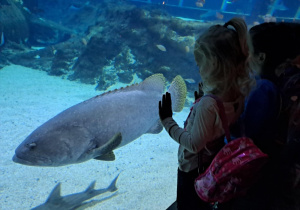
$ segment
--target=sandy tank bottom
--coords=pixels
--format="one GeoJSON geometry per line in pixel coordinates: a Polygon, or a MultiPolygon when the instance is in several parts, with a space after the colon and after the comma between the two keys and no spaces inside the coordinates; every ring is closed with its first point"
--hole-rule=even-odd
{"type": "MultiPolygon", "coordinates": [[[[147,134],[142,136],[126,146],[115,150],[116,160],[111,162],[91,160],[84,163],[59,167],[34,167],[17,164],[12,161],[15,149],[32,131],[52,117],[71,106],[101,93],[95,90],[95,86],[78,83],[47,75],[45,72],[14,65],[0,69],[0,174],[1,178],[0,187],[0,210],[30,209],[44,203],[57,182],[61,182],[61,196],[84,191],[92,181],[96,180],[96,188],[106,188],[116,175],[120,174],[117,184],[118,190],[116,195],[109,199],[105,199],[110,193],[94,197],[95,202],[88,209],[165,209],[176,199],[177,165],[177,154],[178,144],[170,139],[165,130],[158,134],[147,134]]],[[[182,125],[190,109],[184,108],[183,112],[173,115],[178,123],[182,125]]]]}

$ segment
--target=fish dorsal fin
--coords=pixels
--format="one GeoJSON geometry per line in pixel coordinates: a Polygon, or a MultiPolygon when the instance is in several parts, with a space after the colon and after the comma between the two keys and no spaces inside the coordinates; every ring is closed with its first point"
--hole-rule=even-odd
{"type": "Polygon", "coordinates": [[[165,76],[164,78],[163,74],[155,74],[147,78],[141,83],[138,85],[140,85],[142,89],[148,89],[160,92],[160,93],[164,93],[163,92],[165,88],[165,76]]]}
{"type": "Polygon", "coordinates": [[[46,202],[47,203],[53,203],[57,202],[57,200],[61,199],[61,194],[60,196],[61,188],[61,183],[58,183],[51,192],[46,202]]]}
{"type": "Polygon", "coordinates": [[[160,133],[163,129],[163,127],[159,119],[147,132],[148,133],[152,134],[156,134],[160,133]]]}
{"type": "Polygon", "coordinates": [[[165,88],[165,76],[164,78],[163,74],[158,73],[150,76],[140,83],[131,85],[123,88],[124,87],[115,90],[109,91],[94,97],[102,97],[108,94],[112,94],[114,93],[131,91],[138,90],[142,90],[149,89],[154,91],[158,91],[162,94],[165,88]]]}
{"type": "Polygon", "coordinates": [[[118,174],[107,188],[110,192],[113,192],[119,189],[116,187],[116,183],[119,176],[119,174],[118,174]]]}
{"type": "Polygon", "coordinates": [[[114,154],[113,155],[112,151],[119,146],[122,140],[122,136],[120,132],[116,134],[115,134],[107,143],[100,147],[95,149],[94,150],[93,152],[95,155],[94,159],[100,160],[105,160],[103,159],[104,156],[104,158],[106,157],[108,159],[104,159],[107,160],[109,160],[108,155],[112,155],[109,153],[112,153],[113,157],[111,160],[114,160],[114,154]]]}
{"type": "Polygon", "coordinates": [[[109,152],[109,153],[93,158],[97,160],[108,161],[114,161],[115,159],[115,153],[114,155],[113,151],[109,152]]]}
{"type": "Polygon", "coordinates": [[[87,193],[88,193],[94,190],[96,182],[97,181],[95,181],[91,182],[91,183],[85,191],[87,193]]]}

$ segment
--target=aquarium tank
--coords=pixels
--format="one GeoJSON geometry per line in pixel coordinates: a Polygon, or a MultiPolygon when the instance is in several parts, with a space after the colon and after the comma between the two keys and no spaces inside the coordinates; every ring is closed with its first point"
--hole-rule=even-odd
{"type": "Polygon", "coordinates": [[[289,23],[300,24],[300,0],[294,0],[88,0],[0,0],[0,176],[0,210],[26,209],[172,209],[176,200],[178,157],[178,145],[163,128],[158,115],[158,104],[166,90],[172,94],[173,116],[179,126],[183,127],[194,101],[194,91],[198,90],[201,80],[198,67],[194,58],[194,45],[197,38],[210,27],[217,24],[221,25],[235,17],[241,18],[246,22],[248,29],[264,23],[289,23]]]}

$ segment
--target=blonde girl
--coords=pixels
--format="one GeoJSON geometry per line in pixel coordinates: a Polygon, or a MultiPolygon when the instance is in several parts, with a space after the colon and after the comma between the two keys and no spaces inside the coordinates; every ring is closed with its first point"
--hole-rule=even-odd
{"type": "MultiPolygon", "coordinates": [[[[246,23],[241,18],[234,18],[222,25],[213,25],[196,40],[194,51],[195,60],[198,66],[203,85],[202,90],[205,95],[213,94],[223,101],[229,125],[235,122],[243,111],[244,101],[254,83],[249,66],[250,48],[246,23]]],[[[177,201],[171,207],[177,206],[178,209],[210,209],[209,205],[201,200],[197,195],[194,188],[194,181],[198,174],[198,169],[203,170],[209,165],[215,155],[224,144],[223,140],[224,132],[219,114],[219,110],[216,101],[211,97],[204,97],[197,103],[195,103],[187,120],[185,128],[179,127],[172,117],[171,96],[167,92],[159,103],[159,113],[162,124],[172,139],[179,143],[178,158],[179,165],[178,172],[177,195],[177,201]],[[202,165],[199,165],[199,155],[200,151],[202,155],[202,165]]],[[[229,204],[225,204],[218,209],[226,209],[229,204]]]]}

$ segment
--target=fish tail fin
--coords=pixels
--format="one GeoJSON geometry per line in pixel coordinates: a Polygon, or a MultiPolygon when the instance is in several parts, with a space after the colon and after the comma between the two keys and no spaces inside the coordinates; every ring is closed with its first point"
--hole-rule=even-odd
{"type": "Polygon", "coordinates": [[[92,190],[93,192],[95,187],[96,181],[93,181],[88,187],[85,191],[87,193],[91,192],[92,190]]]}
{"type": "Polygon", "coordinates": [[[172,97],[172,110],[175,112],[180,112],[184,107],[186,97],[187,93],[187,88],[184,79],[179,75],[177,75],[173,80],[168,90],[172,97]]]}
{"type": "Polygon", "coordinates": [[[120,174],[118,174],[107,188],[108,191],[113,192],[119,189],[116,187],[116,183],[118,178],[120,174]]]}

